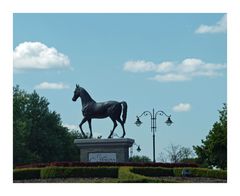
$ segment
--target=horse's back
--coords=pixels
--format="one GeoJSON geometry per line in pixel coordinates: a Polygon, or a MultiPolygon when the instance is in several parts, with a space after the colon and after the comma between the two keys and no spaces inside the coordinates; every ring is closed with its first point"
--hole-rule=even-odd
{"type": "Polygon", "coordinates": [[[94,109],[96,112],[100,110],[101,111],[107,112],[110,110],[108,109],[113,109],[119,105],[119,102],[115,101],[107,101],[105,102],[100,102],[95,104],[95,108],[94,109]]]}
{"type": "Polygon", "coordinates": [[[105,102],[100,102],[96,103],[96,106],[105,107],[107,107],[118,104],[120,103],[116,101],[107,101],[105,102]]]}
{"type": "Polygon", "coordinates": [[[116,110],[121,109],[120,103],[116,101],[107,101],[105,102],[100,102],[88,104],[83,110],[83,115],[90,118],[105,118],[109,116],[111,116],[112,113],[116,112],[116,110]]]}

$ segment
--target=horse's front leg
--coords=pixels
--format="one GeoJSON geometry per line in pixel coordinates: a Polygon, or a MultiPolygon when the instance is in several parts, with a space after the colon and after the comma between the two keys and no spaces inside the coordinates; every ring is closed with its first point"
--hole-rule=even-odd
{"type": "Polygon", "coordinates": [[[79,125],[79,127],[84,138],[86,138],[86,136],[82,129],[82,125],[87,121],[87,118],[85,116],[79,125]]]}
{"type": "Polygon", "coordinates": [[[90,138],[92,138],[92,132],[91,119],[88,119],[89,128],[90,132],[90,138]]]}

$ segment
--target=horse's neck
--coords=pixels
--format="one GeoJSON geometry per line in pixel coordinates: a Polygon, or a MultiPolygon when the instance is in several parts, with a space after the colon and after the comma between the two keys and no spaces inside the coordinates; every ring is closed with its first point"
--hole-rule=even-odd
{"type": "Polygon", "coordinates": [[[92,103],[96,103],[91,97],[86,90],[83,91],[85,91],[83,96],[81,96],[82,107],[85,107],[87,104],[92,103]]]}

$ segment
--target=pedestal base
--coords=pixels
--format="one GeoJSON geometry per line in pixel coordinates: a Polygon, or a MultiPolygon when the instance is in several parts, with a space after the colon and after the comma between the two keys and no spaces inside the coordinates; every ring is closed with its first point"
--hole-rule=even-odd
{"type": "Polygon", "coordinates": [[[74,142],[79,148],[80,150],[80,161],[83,162],[128,162],[129,156],[129,147],[133,146],[134,141],[133,139],[127,138],[118,138],[114,139],[75,139],[74,142]]]}

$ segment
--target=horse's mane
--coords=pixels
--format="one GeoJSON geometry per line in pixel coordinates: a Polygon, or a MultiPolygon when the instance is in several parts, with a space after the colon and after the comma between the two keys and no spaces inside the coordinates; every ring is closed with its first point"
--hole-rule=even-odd
{"type": "Polygon", "coordinates": [[[82,93],[84,93],[86,99],[90,102],[91,100],[91,102],[95,102],[95,100],[93,100],[89,94],[84,88],[80,87],[79,88],[81,89],[82,93]]]}

